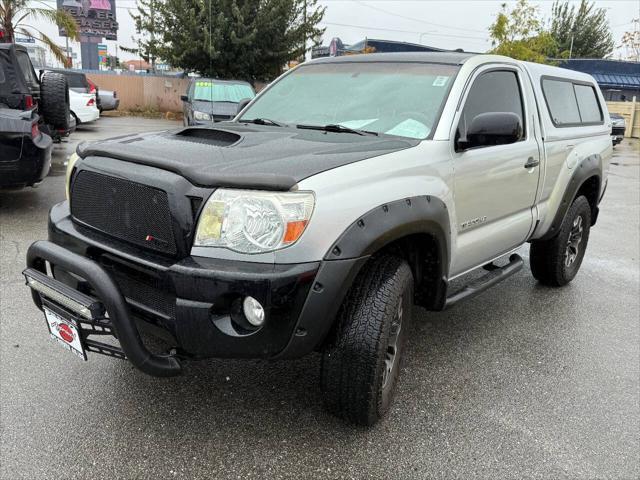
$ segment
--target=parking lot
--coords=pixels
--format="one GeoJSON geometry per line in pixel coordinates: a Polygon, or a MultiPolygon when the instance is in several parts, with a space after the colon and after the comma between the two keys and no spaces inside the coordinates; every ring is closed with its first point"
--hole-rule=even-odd
{"type": "Polygon", "coordinates": [[[39,188],[0,193],[0,447],[0,474],[3,479],[88,478],[499,478],[638,478],[640,474],[640,271],[640,143],[626,140],[615,149],[606,193],[597,226],[592,230],[587,254],[577,279],[564,289],[549,289],[537,285],[527,266],[515,276],[478,297],[439,314],[417,309],[397,396],[389,415],[372,429],[354,428],[327,414],[322,407],[319,386],[319,355],[288,362],[214,360],[188,364],[183,377],[164,379],[147,377],[125,362],[93,355],[86,364],[54,344],[21,276],[29,243],[47,237],[47,212],[52,205],[64,199],[64,161],[78,143],[138,131],[171,128],[181,123],[125,117],[106,117],[91,125],[80,127],[69,142],[55,146],[53,171],[39,188]]]}

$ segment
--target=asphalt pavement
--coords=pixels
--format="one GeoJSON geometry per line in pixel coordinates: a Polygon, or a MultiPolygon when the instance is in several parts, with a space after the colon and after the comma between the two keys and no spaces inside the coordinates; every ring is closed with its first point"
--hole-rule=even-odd
{"type": "MultiPolygon", "coordinates": [[[[597,478],[631,479],[640,477],[640,291],[639,284],[640,158],[639,142],[626,141],[615,149],[609,184],[597,226],[592,231],[586,258],[575,281],[561,290],[538,286],[527,268],[478,297],[439,314],[417,309],[397,396],[388,417],[371,429],[350,426],[323,411],[319,387],[319,356],[280,362],[214,360],[188,364],[184,376],[170,379],[151,378],[133,369],[129,363],[92,354],[85,363],[50,341],[43,317],[33,304],[21,276],[27,247],[33,240],[46,238],[47,211],[64,197],[63,162],[78,142],[143,130],[157,130],[180,125],[175,122],[129,118],[102,118],[93,125],[79,127],[71,142],[56,146],[53,172],[39,188],[0,193],[0,475],[1,479],[106,478],[112,479],[341,478],[403,479],[446,478],[597,478]]],[[[520,253],[527,258],[528,246],[520,253]]]]}

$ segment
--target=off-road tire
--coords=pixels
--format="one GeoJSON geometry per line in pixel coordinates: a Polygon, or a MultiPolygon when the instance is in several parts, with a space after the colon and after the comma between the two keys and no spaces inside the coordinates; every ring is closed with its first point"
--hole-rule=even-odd
{"type": "Polygon", "coordinates": [[[574,201],[566,214],[558,234],[550,239],[542,241],[532,241],[530,251],[530,264],[533,276],[543,285],[558,287],[568,284],[577,274],[582,262],[588,244],[591,222],[591,208],[585,196],[579,196],[574,201]],[[581,227],[581,233],[574,259],[568,264],[573,254],[569,254],[571,240],[575,241],[578,222],[581,227]]]}
{"type": "Polygon", "coordinates": [[[50,72],[42,74],[40,89],[41,112],[44,118],[44,122],[49,124],[58,129],[68,130],[69,126],[70,111],[68,83],[66,77],[60,73],[50,72]]]}
{"type": "Polygon", "coordinates": [[[349,291],[338,313],[336,330],[323,351],[321,378],[321,387],[326,408],[338,416],[359,425],[372,425],[385,414],[391,403],[399,374],[412,312],[413,298],[413,275],[406,261],[393,256],[382,256],[370,261],[359,274],[349,291]],[[390,362],[390,342],[395,338],[395,354],[390,362]]]}

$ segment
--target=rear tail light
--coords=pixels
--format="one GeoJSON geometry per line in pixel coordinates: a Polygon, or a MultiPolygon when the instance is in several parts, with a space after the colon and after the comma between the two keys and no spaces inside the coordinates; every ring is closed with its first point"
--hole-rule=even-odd
{"type": "Polygon", "coordinates": [[[95,98],[90,98],[86,105],[87,106],[94,106],[95,102],[95,98]]]}
{"type": "Polygon", "coordinates": [[[87,93],[96,93],[96,86],[91,80],[87,79],[89,86],[89,92],[87,93]]]}
{"type": "Polygon", "coordinates": [[[40,134],[39,128],[37,123],[33,123],[31,129],[31,133],[32,139],[36,139],[40,134]]]}
{"type": "Polygon", "coordinates": [[[32,96],[30,95],[26,95],[25,98],[25,109],[30,109],[34,107],[34,101],[32,96]]]}

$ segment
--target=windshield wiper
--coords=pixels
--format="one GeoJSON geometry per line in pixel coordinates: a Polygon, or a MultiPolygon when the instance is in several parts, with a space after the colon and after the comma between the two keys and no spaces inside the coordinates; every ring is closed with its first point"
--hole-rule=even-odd
{"type": "Polygon", "coordinates": [[[273,120],[266,118],[255,118],[251,120],[248,120],[242,119],[238,122],[243,123],[250,123],[260,125],[267,125],[281,127],[286,127],[287,125],[283,123],[273,120]]]}
{"type": "Polygon", "coordinates": [[[361,135],[371,135],[378,136],[377,132],[355,129],[351,128],[338,124],[328,124],[323,126],[319,125],[297,125],[297,128],[304,129],[318,130],[336,133],[347,133],[361,135]]]}

